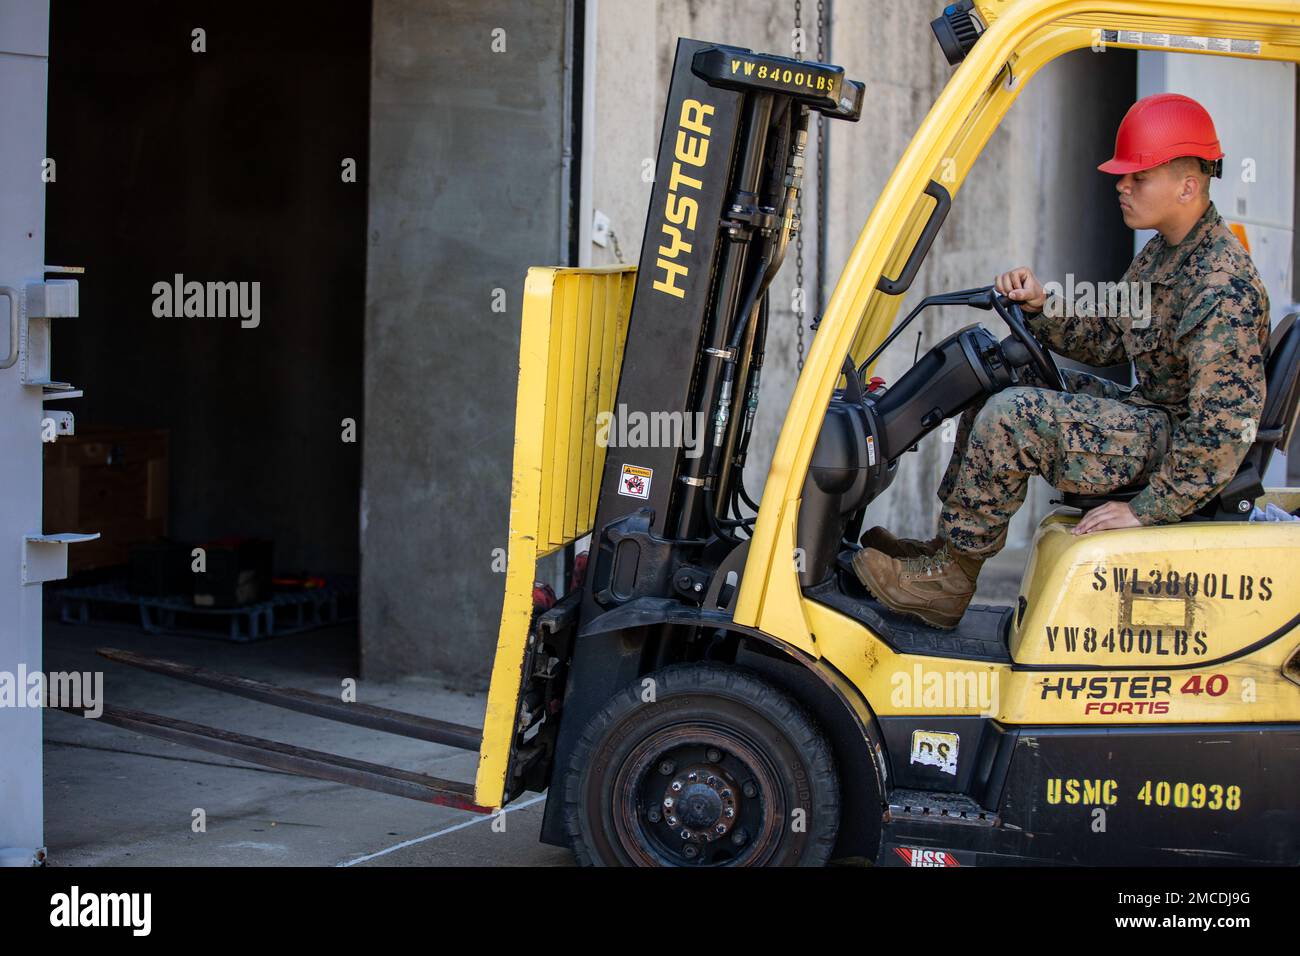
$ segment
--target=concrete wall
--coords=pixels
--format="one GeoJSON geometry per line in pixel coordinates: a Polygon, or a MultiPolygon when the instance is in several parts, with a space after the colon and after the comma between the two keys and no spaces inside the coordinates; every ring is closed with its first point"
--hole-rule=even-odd
{"type": "MultiPolygon", "coordinates": [[[[1078,53],[1057,61],[1033,79],[977,163],[902,309],[935,292],[990,283],[999,270],[1031,263],[1045,279],[1073,272],[1078,279],[1117,279],[1127,265],[1129,236],[1120,219],[1109,180],[1094,169],[1108,155],[1116,125],[1132,100],[1135,71],[1133,54],[1112,50],[1104,54],[1078,53]]],[[[791,56],[792,7],[763,0],[711,5],[685,0],[600,0],[598,19],[597,143],[594,205],[610,216],[625,262],[637,261],[650,189],[640,172],[655,149],[675,39],[682,34],[791,56]]],[[[940,5],[840,1],[832,4],[831,59],[868,88],[859,123],[827,122],[829,153],[826,298],[894,165],[951,74],[928,26],[940,5]]],[[[751,492],[761,488],[796,377],[796,321],[791,307],[795,270],[793,250],[774,285],[763,393],[745,481],[751,492]]],[[[900,479],[872,508],[867,519],[910,534],[932,535],[939,511],[934,492],[952,449],[936,433],[903,463],[900,479]]],[[[805,204],[806,287],[811,319],[818,228],[815,219],[816,158],[810,142],[808,187],[805,204]]],[[[959,327],[988,317],[952,309],[918,319],[925,349],[959,327]]],[[[881,360],[876,372],[892,382],[910,366],[916,337],[907,332],[881,360]]],[[[1010,544],[1024,545],[1046,506],[1046,486],[1041,484],[1013,527],[1010,544]]],[[[811,56],[815,4],[806,4],[805,22],[811,56]]],[[[593,250],[597,264],[616,260],[612,248],[593,250]]]]}
{"type": "Polygon", "coordinates": [[[372,51],[369,250],[367,275],[364,452],[362,512],[362,656],[365,675],[444,672],[468,682],[485,682],[499,622],[504,575],[492,571],[492,549],[506,547],[521,294],[526,266],[565,261],[560,224],[567,213],[568,185],[563,170],[566,6],[562,0],[525,4],[503,0],[375,0],[372,51]],[[504,30],[505,52],[492,50],[493,30],[504,30]],[[503,311],[494,311],[495,289],[504,289],[503,311]]]}

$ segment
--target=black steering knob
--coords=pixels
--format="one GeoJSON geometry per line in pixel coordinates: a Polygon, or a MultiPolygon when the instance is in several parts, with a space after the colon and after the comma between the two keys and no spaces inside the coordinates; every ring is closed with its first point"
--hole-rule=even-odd
{"type": "MultiPolygon", "coordinates": [[[[1023,310],[1018,303],[1003,295],[996,294],[991,297],[991,306],[1006,323],[1016,340],[1023,346],[1032,362],[1041,374],[1047,387],[1062,391],[1069,391],[1065,380],[1051,353],[1041,345],[1025,323],[1023,310]]],[[[1016,362],[1008,355],[1008,360],[1015,364],[1026,364],[1016,362]]]]}

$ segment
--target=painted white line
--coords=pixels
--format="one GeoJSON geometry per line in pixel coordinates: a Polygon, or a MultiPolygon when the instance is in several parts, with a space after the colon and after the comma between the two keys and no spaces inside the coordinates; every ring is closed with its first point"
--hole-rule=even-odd
{"type": "MultiPolygon", "coordinates": [[[[475,815],[473,818],[429,834],[408,840],[365,856],[337,864],[340,867],[349,867],[375,859],[405,848],[419,844],[474,825],[490,821],[494,815],[475,815]]],[[[545,798],[545,794],[540,794],[524,802],[507,806],[502,812],[507,813],[522,809],[537,803],[545,798]]]]}

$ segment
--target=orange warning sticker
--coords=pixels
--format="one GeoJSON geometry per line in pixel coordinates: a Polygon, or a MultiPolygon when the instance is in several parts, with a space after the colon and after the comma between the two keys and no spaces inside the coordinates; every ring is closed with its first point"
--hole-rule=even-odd
{"type": "Polygon", "coordinates": [[[618,494],[626,496],[643,499],[648,499],[650,491],[653,469],[628,464],[624,464],[621,471],[618,494]]]}

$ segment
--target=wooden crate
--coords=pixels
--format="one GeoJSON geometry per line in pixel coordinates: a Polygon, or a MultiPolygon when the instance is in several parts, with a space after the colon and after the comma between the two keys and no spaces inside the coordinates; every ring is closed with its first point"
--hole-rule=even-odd
{"type": "Polygon", "coordinates": [[[168,522],[168,430],[109,426],[78,426],[75,434],[44,446],[44,496],[43,519],[45,532],[100,532],[101,538],[69,548],[69,573],[127,563],[132,544],[166,535],[168,522]]]}

